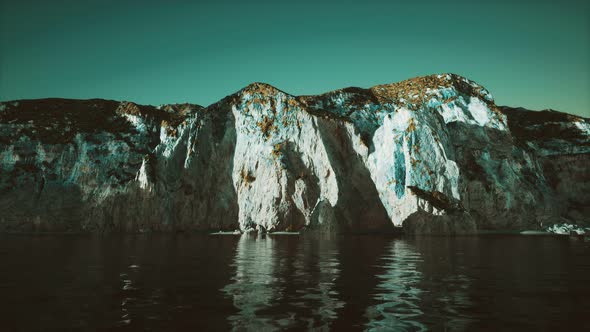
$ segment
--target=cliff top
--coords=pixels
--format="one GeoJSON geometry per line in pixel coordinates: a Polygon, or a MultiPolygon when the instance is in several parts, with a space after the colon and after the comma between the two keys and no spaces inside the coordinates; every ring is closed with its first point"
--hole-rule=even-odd
{"type": "Polygon", "coordinates": [[[200,105],[184,104],[175,104],[158,107],[143,105],[125,101],[121,102],[112,100],[96,99],[81,100],[77,99],[49,98],[43,99],[20,100],[5,102],[0,102],[0,123],[10,124],[17,128],[13,135],[23,135],[42,138],[45,142],[62,143],[71,141],[76,133],[94,133],[102,131],[107,131],[115,134],[132,130],[130,123],[119,115],[130,116],[137,116],[157,123],[164,122],[176,126],[185,119],[188,113],[202,109],[200,105]]]}
{"type": "MultiPolygon", "coordinates": [[[[460,75],[449,73],[416,77],[394,83],[376,85],[370,88],[350,87],[339,89],[316,95],[292,95],[266,83],[254,82],[217,102],[206,107],[187,103],[162,105],[158,107],[137,104],[132,102],[97,99],[86,100],[55,98],[20,100],[0,102],[0,123],[26,123],[32,121],[37,125],[46,126],[54,125],[56,121],[67,122],[62,124],[72,125],[82,131],[91,130],[104,124],[105,118],[117,114],[125,114],[146,117],[158,121],[164,121],[173,126],[182,122],[187,115],[202,110],[215,110],[222,101],[235,102],[245,94],[257,95],[256,99],[283,94],[311,109],[320,107],[335,97],[346,95],[345,106],[361,106],[369,103],[380,104],[397,104],[413,109],[417,109],[435,94],[448,89],[454,89],[464,95],[477,97],[488,105],[491,110],[500,112],[491,95],[484,87],[460,75]]],[[[550,115],[541,112],[534,117],[518,116],[519,122],[526,121],[574,121],[584,118],[573,115],[565,115],[557,119],[555,114],[566,114],[555,112],[550,115]]],[[[447,97],[444,92],[438,96],[445,102],[452,101],[456,96],[447,97]]],[[[517,118],[515,114],[507,114],[513,118],[517,118]]],[[[503,108],[503,113],[509,112],[503,108]]]]}

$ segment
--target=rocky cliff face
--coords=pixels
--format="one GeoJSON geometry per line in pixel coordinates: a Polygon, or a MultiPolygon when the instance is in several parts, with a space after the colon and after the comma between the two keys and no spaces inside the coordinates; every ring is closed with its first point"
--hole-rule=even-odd
{"type": "Polygon", "coordinates": [[[564,222],[586,225],[590,222],[590,120],[553,111],[536,112],[496,106],[490,93],[480,85],[457,75],[447,74],[422,77],[368,89],[348,88],[314,96],[292,96],[266,84],[254,83],[208,107],[187,104],[165,105],[157,108],[127,102],[53,99],[0,102],[0,229],[6,231],[59,230],[244,230],[262,228],[270,231],[311,229],[345,232],[384,232],[402,225],[408,232],[433,233],[460,233],[486,229],[537,229],[564,222]]]}

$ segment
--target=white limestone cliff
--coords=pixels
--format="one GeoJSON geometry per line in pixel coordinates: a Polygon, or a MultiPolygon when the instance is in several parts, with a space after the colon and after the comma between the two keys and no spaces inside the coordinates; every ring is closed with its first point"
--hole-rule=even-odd
{"type": "Polygon", "coordinates": [[[206,108],[188,104],[166,105],[159,108],[101,100],[76,101],[59,99],[0,102],[0,207],[5,211],[0,218],[0,229],[7,231],[53,230],[111,230],[134,231],[179,230],[312,230],[346,232],[386,232],[402,226],[410,233],[467,233],[485,229],[543,229],[558,222],[589,226],[590,120],[552,111],[535,112],[496,106],[489,91],[474,82],[453,74],[427,76],[366,89],[348,88],[316,96],[293,96],[263,83],[255,83],[206,108]]]}

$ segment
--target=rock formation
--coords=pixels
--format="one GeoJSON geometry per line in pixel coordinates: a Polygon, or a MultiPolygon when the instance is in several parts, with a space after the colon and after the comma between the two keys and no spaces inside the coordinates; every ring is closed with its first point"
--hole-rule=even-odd
{"type": "Polygon", "coordinates": [[[490,92],[474,82],[452,73],[422,77],[366,89],[347,88],[315,96],[294,96],[262,83],[255,83],[207,107],[180,103],[155,107],[99,99],[83,100],[50,99],[9,101],[0,104],[0,231],[69,231],[250,230],[284,231],[312,230],[346,232],[385,232],[401,226],[410,233],[460,233],[488,230],[541,229],[557,223],[590,225],[590,119],[552,111],[533,112],[522,109],[496,106],[490,92]]]}

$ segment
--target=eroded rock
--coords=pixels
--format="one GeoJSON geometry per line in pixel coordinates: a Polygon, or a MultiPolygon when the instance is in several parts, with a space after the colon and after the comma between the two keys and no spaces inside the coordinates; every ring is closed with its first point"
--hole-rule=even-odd
{"type": "Polygon", "coordinates": [[[590,226],[590,120],[553,111],[536,112],[496,106],[489,91],[474,82],[453,74],[421,77],[398,83],[376,86],[369,89],[348,88],[314,96],[293,96],[264,83],[254,83],[208,107],[180,103],[155,107],[117,101],[48,99],[0,102],[0,228],[4,231],[54,231],[61,230],[134,231],[234,230],[360,232],[386,232],[402,226],[409,232],[445,234],[473,233],[479,230],[544,229],[557,222],[590,226]]]}

